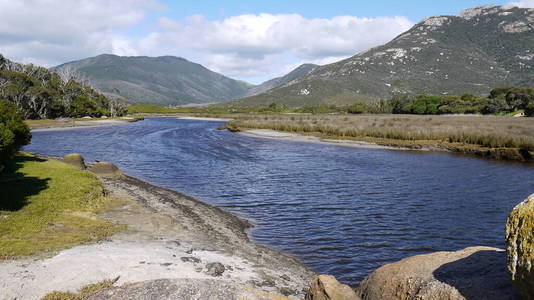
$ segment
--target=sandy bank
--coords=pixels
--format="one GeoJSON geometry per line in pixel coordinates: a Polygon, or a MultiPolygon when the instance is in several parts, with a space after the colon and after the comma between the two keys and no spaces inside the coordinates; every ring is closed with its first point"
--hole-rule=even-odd
{"type": "Polygon", "coordinates": [[[142,120],[141,119],[125,117],[118,119],[110,119],[88,120],[75,120],[67,121],[45,120],[38,120],[29,123],[30,128],[34,131],[42,131],[63,130],[84,127],[104,126],[125,124],[142,120]]]}
{"type": "Polygon", "coordinates": [[[190,120],[194,120],[211,121],[216,121],[227,122],[233,120],[229,118],[218,118],[200,117],[180,116],[176,117],[179,119],[190,120]]]}
{"type": "Polygon", "coordinates": [[[312,136],[308,136],[291,133],[282,132],[266,129],[252,129],[238,132],[239,134],[252,137],[258,137],[271,139],[284,140],[296,142],[302,142],[315,143],[348,147],[361,148],[380,149],[403,150],[415,150],[410,148],[387,146],[379,145],[374,143],[359,141],[346,140],[326,139],[318,137],[312,136]]]}
{"type": "Polygon", "coordinates": [[[104,213],[101,217],[129,226],[127,230],[103,242],[79,246],[59,252],[50,257],[37,257],[0,263],[0,299],[38,299],[52,290],[65,290],[74,291],[84,285],[121,276],[116,285],[158,279],[184,279],[215,280],[236,286],[249,286],[257,290],[287,295],[296,298],[302,298],[314,273],[297,260],[274,250],[255,244],[249,240],[246,231],[251,225],[246,221],[220,209],[174,191],[154,186],[134,178],[124,175],[116,179],[102,178],[108,196],[126,203],[121,207],[104,213]]]}

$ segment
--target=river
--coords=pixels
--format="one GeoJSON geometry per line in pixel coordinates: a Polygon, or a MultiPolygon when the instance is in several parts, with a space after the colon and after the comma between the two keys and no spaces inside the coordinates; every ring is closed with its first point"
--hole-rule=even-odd
{"type": "Polygon", "coordinates": [[[115,162],[125,173],[152,183],[182,192],[251,220],[256,226],[249,232],[254,241],[296,256],[318,272],[332,274],[344,282],[353,285],[382,264],[393,262],[408,256],[442,250],[456,250],[475,245],[504,247],[504,226],[507,215],[512,208],[534,191],[534,166],[492,161],[444,153],[420,152],[355,148],[247,137],[215,129],[224,122],[182,120],[175,118],[148,118],[144,121],[119,125],[33,132],[32,144],[25,147],[26,151],[61,156],[73,152],[82,154],[88,161],[101,160],[115,162]]]}

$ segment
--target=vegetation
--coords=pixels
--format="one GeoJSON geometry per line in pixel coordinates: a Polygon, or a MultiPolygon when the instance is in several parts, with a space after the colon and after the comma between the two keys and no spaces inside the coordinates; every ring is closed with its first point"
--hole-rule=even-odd
{"type": "Polygon", "coordinates": [[[54,291],[44,296],[41,300],[81,300],[97,292],[111,287],[117,282],[119,278],[118,277],[114,279],[104,280],[100,282],[92,284],[87,285],[81,288],[78,293],[59,291],[54,291]]]}
{"type": "Polygon", "coordinates": [[[420,114],[426,115],[449,114],[507,114],[519,111],[524,111],[527,116],[534,116],[534,87],[500,87],[492,90],[487,98],[466,94],[459,96],[453,95],[443,96],[418,95],[415,97],[408,97],[406,96],[393,98],[391,101],[392,113],[420,114]]]}
{"type": "Polygon", "coordinates": [[[4,170],[5,166],[10,162],[16,152],[23,146],[28,144],[31,140],[31,134],[30,130],[21,117],[17,112],[17,107],[11,102],[4,100],[0,100],[0,174],[4,170]]]}
{"type": "Polygon", "coordinates": [[[4,259],[62,249],[82,243],[100,240],[109,236],[121,229],[122,227],[94,217],[94,215],[107,208],[112,203],[104,195],[102,184],[93,174],[75,168],[71,166],[55,160],[42,160],[26,154],[18,154],[14,159],[10,170],[0,178],[0,189],[2,193],[0,204],[0,259],[4,259]]]}
{"type": "Polygon", "coordinates": [[[228,127],[234,130],[245,129],[269,129],[330,138],[349,139],[372,142],[384,145],[399,146],[414,148],[441,148],[461,152],[465,152],[502,159],[525,160],[531,160],[534,149],[534,119],[528,118],[515,118],[492,116],[448,116],[382,115],[278,115],[241,115],[233,116],[233,121],[228,122],[228,127]]]}
{"type": "Polygon", "coordinates": [[[527,8],[509,7],[487,7],[480,10],[475,18],[467,18],[447,16],[431,17],[420,22],[388,43],[357,54],[349,58],[322,66],[266,93],[237,101],[236,106],[254,106],[267,105],[272,102],[290,107],[302,106],[347,105],[358,101],[355,94],[376,99],[386,99],[396,95],[417,94],[443,95],[443,93],[456,94],[470,93],[478,96],[488,94],[492,87],[501,86],[534,86],[534,69],[532,65],[532,51],[534,44],[532,22],[532,11],[527,8]],[[303,89],[307,89],[310,93],[299,93],[303,89]]]}
{"type": "Polygon", "coordinates": [[[110,99],[97,92],[90,87],[79,82],[82,78],[78,74],[68,72],[54,73],[44,68],[32,65],[24,65],[11,62],[0,55],[0,97],[16,104],[19,112],[24,119],[36,119],[66,117],[101,116],[118,116],[124,114],[124,101],[119,99],[110,99]]]}
{"type": "Polygon", "coordinates": [[[461,96],[453,95],[443,96],[425,95],[405,96],[395,97],[389,100],[369,100],[352,102],[347,105],[306,105],[298,107],[291,107],[275,102],[271,102],[262,106],[217,106],[185,107],[165,107],[143,104],[128,106],[127,110],[129,114],[150,113],[196,113],[219,114],[252,113],[272,114],[283,113],[340,114],[414,114],[427,115],[450,114],[482,114],[505,115],[523,111],[528,116],[534,116],[534,87],[502,87],[493,89],[488,97],[483,97],[467,94],[461,96]]]}

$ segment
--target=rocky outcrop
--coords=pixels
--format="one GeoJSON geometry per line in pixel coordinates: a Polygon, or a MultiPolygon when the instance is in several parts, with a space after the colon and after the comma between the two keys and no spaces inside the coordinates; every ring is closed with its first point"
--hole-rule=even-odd
{"type": "Polygon", "coordinates": [[[334,276],[328,275],[319,275],[313,280],[309,291],[306,296],[305,300],[361,300],[361,298],[347,285],[342,284],[338,282],[334,276]]]}
{"type": "Polygon", "coordinates": [[[85,162],[83,157],[82,156],[82,155],[75,153],[71,153],[73,154],[68,154],[63,157],[63,161],[66,163],[82,170],[85,170],[86,168],[85,162]]]}
{"type": "Polygon", "coordinates": [[[528,300],[534,299],[534,211],[534,194],[514,208],[508,218],[506,226],[506,241],[508,256],[508,269],[511,275],[514,286],[523,299],[528,300]]]}
{"type": "Polygon", "coordinates": [[[91,167],[90,171],[100,176],[107,177],[116,177],[121,175],[119,168],[110,162],[97,162],[91,167]]]}
{"type": "Polygon", "coordinates": [[[234,282],[218,280],[196,279],[180,279],[176,280],[162,279],[125,285],[120,287],[113,287],[98,292],[86,298],[88,300],[95,300],[134,299],[138,300],[151,299],[169,300],[180,299],[231,299],[254,300],[290,300],[284,296],[271,294],[259,291],[250,286],[245,286],[234,282]]]}
{"type": "Polygon", "coordinates": [[[360,288],[362,299],[369,300],[403,299],[408,300],[469,299],[503,300],[510,299],[518,299],[513,289],[512,284],[506,270],[506,254],[504,250],[487,247],[471,247],[455,252],[438,252],[410,257],[395,263],[382,266],[362,281],[360,288]]]}

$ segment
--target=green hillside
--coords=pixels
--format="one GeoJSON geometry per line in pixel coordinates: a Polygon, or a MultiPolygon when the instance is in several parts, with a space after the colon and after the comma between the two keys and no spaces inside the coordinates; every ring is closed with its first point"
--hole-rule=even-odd
{"type": "Polygon", "coordinates": [[[141,56],[137,57],[125,57],[106,54],[68,63],[52,68],[60,72],[73,72],[85,76],[95,88],[109,95],[122,97],[132,104],[139,103],[163,105],[180,105],[192,103],[208,103],[234,99],[242,97],[251,87],[248,83],[232,79],[211,71],[201,65],[189,61],[182,58],[170,56],[154,57],[141,56]]]}

